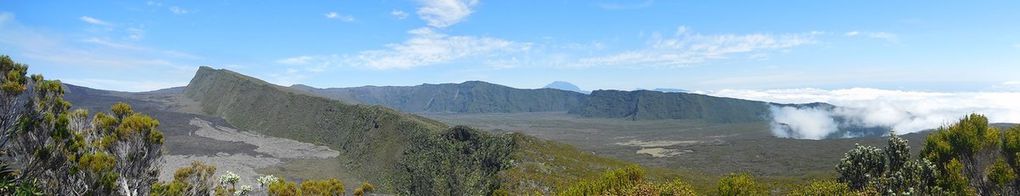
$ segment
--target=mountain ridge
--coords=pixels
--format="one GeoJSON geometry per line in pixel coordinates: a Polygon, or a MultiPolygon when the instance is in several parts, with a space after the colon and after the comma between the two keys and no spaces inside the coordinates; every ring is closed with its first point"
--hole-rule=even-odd
{"type": "Polygon", "coordinates": [[[302,88],[304,91],[337,100],[354,103],[381,105],[393,108],[404,112],[419,113],[492,113],[565,111],[582,103],[585,98],[584,94],[568,91],[553,89],[519,89],[497,84],[480,81],[467,81],[460,83],[424,84],[413,86],[364,86],[360,87],[312,89],[302,88]]]}
{"type": "Polygon", "coordinates": [[[298,92],[292,88],[283,87],[227,70],[202,67],[183,92],[184,96],[199,103],[202,113],[223,118],[228,123],[236,127],[261,133],[266,135],[325,145],[342,153],[337,159],[346,165],[346,169],[367,180],[379,183],[383,189],[397,194],[488,195],[500,188],[510,192],[546,190],[558,184],[549,184],[580,176],[559,176],[552,180],[541,175],[532,174],[534,170],[518,168],[518,166],[559,164],[556,170],[590,170],[580,168],[599,168],[592,171],[619,166],[619,162],[595,156],[584,156],[585,161],[564,164],[560,162],[550,163],[544,158],[537,158],[533,156],[572,156],[584,153],[572,148],[559,149],[561,154],[550,155],[546,153],[533,154],[529,149],[546,141],[516,133],[490,133],[463,126],[450,126],[434,120],[376,105],[353,104],[298,92]],[[515,182],[529,185],[522,187],[517,184],[506,184],[515,182]],[[598,160],[591,164],[588,160],[598,160]]]}

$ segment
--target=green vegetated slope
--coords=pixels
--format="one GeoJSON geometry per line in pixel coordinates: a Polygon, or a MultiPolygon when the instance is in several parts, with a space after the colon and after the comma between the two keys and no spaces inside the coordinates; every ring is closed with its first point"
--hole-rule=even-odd
{"type": "MultiPolygon", "coordinates": [[[[532,137],[508,134],[491,134],[463,126],[451,127],[436,121],[414,115],[404,114],[382,106],[352,105],[325,98],[289,91],[282,87],[226,70],[216,70],[203,66],[185,90],[185,96],[201,103],[203,113],[221,117],[234,126],[274,136],[327,145],[341,152],[340,161],[346,164],[353,173],[382,185],[384,189],[397,193],[472,195],[483,195],[499,189],[508,182],[519,180],[534,182],[534,187],[550,187],[549,182],[560,182],[574,180],[571,176],[561,177],[550,177],[528,174],[533,171],[517,172],[518,176],[512,178],[499,172],[514,171],[537,156],[551,156],[553,160],[571,159],[558,154],[528,153],[519,149],[540,148],[531,144],[540,140],[532,137]],[[531,180],[539,178],[552,178],[556,180],[531,180]]],[[[567,169],[585,171],[587,167],[606,168],[615,165],[603,163],[573,162],[556,166],[557,170],[567,169]]],[[[582,154],[583,152],[570,148],[570,154],[582,154]]],[[[505,191],[518,192],[515,187],[506,187],[505,191]]]]}
{"type": "Polygon", "coordinates": [[[599,90],[592,93],[585,104],[569,111],[569,113],[585,117],[610,118],[622,118],[634,120],[679,119],[700,119],[708,121],[725,123],[734,122],[748,122],[763,121],[769,118],[769,104],[765,102],[711,96],[687,93],[667,93],[655,91],[640,90],[635,91],[599,90]]]}
{"type": "Polygon", "coordinates": [[[518,89],[500,85],[478,81],[470,81],[457,84],[424,84],[416,86],[371,86],[347,88],[339,88],[317,89],[302,85],[296,85],[292,88],[310,92],[334,99],[357,103],[381,105],[396,109],[405,112],[473,113],[543,112],[548,111],[566,111],[581,104],[586,99],[586,95],[575,92],[553,89],[518,89]]]}
{"type": "MultiPolygon", "coordinates": [[[[502,179],[503,187],[512,195],[549,195],[563,191],[582,180],[597,177],[611,170],[635,166],[634,163],[623,161],[616,159],[598,156],[590,152],[581,151],[570,145],[552,141],[544,140],[518,133],[508,135],[513,138],[519,149],[513,153],[513,166],[499,174],[502,179]]],[[[680,179],[694,184],[699,192],[707,193],[718,177],[695,171],[650,167],[646,169],[650,172],[648,176],[650,180],[661,181],[666,181],[674,179],[680,179]]]]}

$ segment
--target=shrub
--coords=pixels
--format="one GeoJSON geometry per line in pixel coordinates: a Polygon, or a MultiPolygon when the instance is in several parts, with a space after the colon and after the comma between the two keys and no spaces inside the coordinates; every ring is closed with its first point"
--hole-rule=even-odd
{"type": "Polygon", "coordinates": [[[852,195],[853,192],[847,184],[833,180],[816,180],[811,182],[806,186],[801,187],[792,191],[789,195],[794,196],[833,196],[852,195]]]}
{"type": "Polygon", "coordinates": [[[767,187],[755,181],[752,175],[745,173],[740,173],[738,174],[731,174],[720,179],[717,189],[719,195],[728,196],[744,196],[749,195],[753,196],[764,195],[770,195],[767,187]]]}
{"type": "Polygon", "coordinates": [[[854,148],[847,152],[837,165],[838,179],[839,182],[846,183],[853,189],[861,189],[874,179],[880,177],[884,174],[886,165],[886,155],[882,150],[874,147],[855,144],[854,148]]]}
{"type": "Polygon", "coordinates": [[[337,196],[345,194],[344,186],[342,182],[334,178],[324,180],[306,180],[301,183],[300,190],[302,194],[307,195],[330,196],[337,196]]]}

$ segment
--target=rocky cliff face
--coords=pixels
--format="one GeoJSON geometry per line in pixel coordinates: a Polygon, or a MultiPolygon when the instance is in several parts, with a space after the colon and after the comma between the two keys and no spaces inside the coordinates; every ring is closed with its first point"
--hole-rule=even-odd
{"type": "Polygon", "coordinates": [[[765,102],[744,100],[687,93],[668,93],[643,90],[633,91],[599,90],[592,93],[585,104],[573,109],[570,113],[586,117],[609,118],[624,118],[634,120],[679,119],[698,119],[713,122],[729,123],[734,122],[750,122],[767,121],[769,117],[769,104],[765,102]]]}
{"type": "Polygon", "coordinates": [[[309,92],[334,99],[347,102],[380,105],[396,109],[404,112],[453,113],[501,113],[566,111],[579,105],[587,99],[586,95],[580,93],[555,89],[518,89],[500,85],[478,81],[469,81],[464,83],[454,84],[426,84],[415,86],[371,86],[347,88],[337,88],[319,89],[299,88],[309,92]]]}

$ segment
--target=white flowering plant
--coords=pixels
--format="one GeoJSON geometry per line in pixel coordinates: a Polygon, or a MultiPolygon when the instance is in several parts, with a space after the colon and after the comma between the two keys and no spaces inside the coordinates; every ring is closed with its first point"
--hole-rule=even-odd
{"type": "Polygon", "coordinates": [[[233,185],[237,183],[240,179],[240,176],[230,171],[227,171],[226,174],[220,176],[220,183],[223,184],[229,184],[233,185]]]}
{"type": "Polygon", "coordinates": [[[268,187],[269,184],[275,182],[279,180],[279,178],[272,175],[265,175],[267,176],[262,176],[257,178],[256,180],[258,184],[262,187],[268,187]]]}

